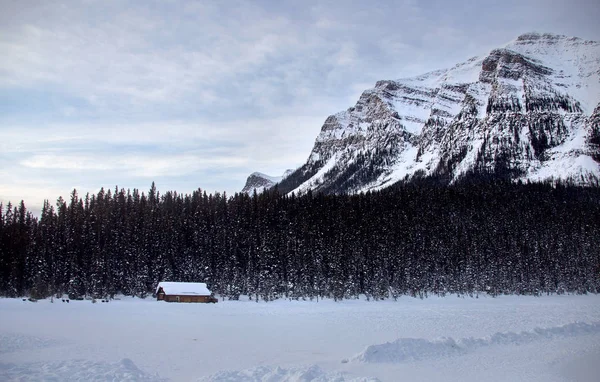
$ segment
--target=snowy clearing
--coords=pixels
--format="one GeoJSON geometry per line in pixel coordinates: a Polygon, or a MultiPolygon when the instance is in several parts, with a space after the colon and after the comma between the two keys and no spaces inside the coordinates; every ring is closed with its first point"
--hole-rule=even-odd
{"type": "Polygon", "coordinates": [[[564,296],[535,297],[511,296],[470,298],[434,297],[422,300],[404,297],[396,301],[278,301],[272,302],[226,301],[215,304],[176,304],[130,298],[93,304],[89,301],[53,302],[44,299],[35,303],[18,299],[0,299],[0,381],[58,381],[271,381],[448,381],[596,381],[600,372],[600,295],[564,296]]]}

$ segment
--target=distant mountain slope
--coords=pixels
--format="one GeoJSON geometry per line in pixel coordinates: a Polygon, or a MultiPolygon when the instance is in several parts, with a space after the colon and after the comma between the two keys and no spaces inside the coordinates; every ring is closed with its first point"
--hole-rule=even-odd
{"type": "Polygon", "coordinates": [[[259,193],[264,192],[283,180],[286,177],[295,170],[287,170],[282,176],[276,177],[271,176],[258,172],[254,172],[248,177],[245,185],[241,192],[249,194],[253,193],[255,189],[259,193]]]}
{"type": "Polygon", "coordinates": [[[413,78],[377,82],[374,88],[364,91],[355,106],[327,118],[306,163],[279,184],[282,191],[304,192],[310,189],[326,192],[357,192],[385,188],[401,180],[421,176],[434,176],[444,182],[451,183],[468,174],[485,173],[504,178],[539,180],[554,178],[569,179],[582,183],[594,181],[600,176],[600,43],[561,35],[526,33],[504,47],[491,51],[486,57],[474,57],[449,69],[435,71],[413,78]]]}

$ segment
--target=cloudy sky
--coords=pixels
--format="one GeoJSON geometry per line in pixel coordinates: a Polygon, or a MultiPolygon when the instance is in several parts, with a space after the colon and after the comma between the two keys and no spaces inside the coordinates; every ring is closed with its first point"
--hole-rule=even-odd
{"type": "Polygon", "coordinates": [[[595,1],[522,0],[482,1],[471,0],[357,1],[132,1],[90,0],[58,1],[0,0],[0,202],[24,200],[34,212],[46,198],[53,203],[59,195],[67,197],[74,187],[82,194],[104,188],[137,188],[146,191],[154,180],[159,189],[188,193],[196,189],[234,193],[243,187],[246,177],[255,170],[276,176],[305,162],[325,117],[353,105],[363,90],[373,86],[377,80],[401,78],[452,65],[504,44],[528,31],[551,32],[600,41],[600,8],[595,1]]]}

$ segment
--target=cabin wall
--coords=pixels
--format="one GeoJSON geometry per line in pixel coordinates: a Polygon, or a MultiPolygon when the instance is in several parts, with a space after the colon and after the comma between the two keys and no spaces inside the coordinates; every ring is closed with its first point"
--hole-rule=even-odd
{"type": "Polygon", "coordinates": [[[209,302],[209,296],[199,296],[179,295],[181,296],[175,295],[165,295],[164,297],[164,301],[169,302],[193,303],[205,303],[209,302]]]}

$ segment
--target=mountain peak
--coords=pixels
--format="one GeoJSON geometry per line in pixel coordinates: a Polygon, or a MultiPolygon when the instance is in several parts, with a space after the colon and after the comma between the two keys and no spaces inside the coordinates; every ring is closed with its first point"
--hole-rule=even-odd
{"type": "Polygon", "coordinates": [[[398,181],[421,177],[435,177],[448,184],[471,174],[494,174],[502,178],[529,180],[574,179],[584,183],[600,177],[600,151],[597,144],[596,124],[593,114],[600,102],[600,43],[557,34],[532,32],[523,34],[505,46],[491,51],[487,56],[470,59],[453,67],[395,81],[378,81],[374,88],[364,91],[355,105],[326,119],[306,163],[279,184],[279,191],[303,192],[310,189],[330,193],[375,190],[390,186],[398,181]]]}
{"type": "Polygon", "coordinates": [[[288,169],[284,172],[283,176],[275,177],[277,176],[270,176],[260,172],[254,172],[248,176],[246,183],[244,187],[241,192],[252,194],[256,190],[259,194],[271,188],[276,184],[280,182],[295,170],[288,169]]]}
{"type": "Polygon", "coordinates": [[[562,35],[562,34],[532,32],[528,32],[521,35],[506,45],[508,48],[516,46],[545,45],[553,46],[554,45],[597,45],[598,41],[586,40],[578,37],[562,35]]]}

